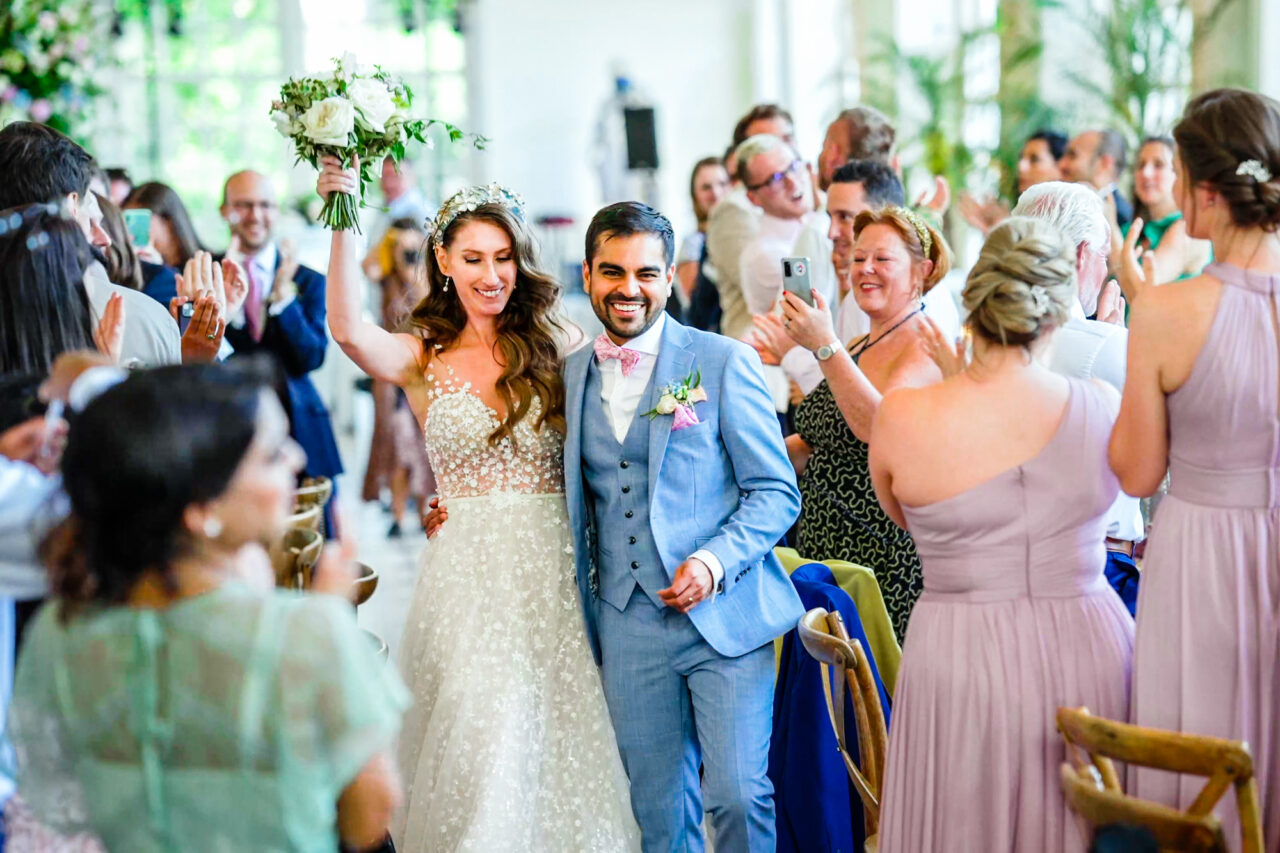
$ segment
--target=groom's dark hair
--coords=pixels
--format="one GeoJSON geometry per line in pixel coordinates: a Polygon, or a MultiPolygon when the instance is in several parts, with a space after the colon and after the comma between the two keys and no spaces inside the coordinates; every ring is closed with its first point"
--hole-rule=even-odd
{"type": "Polygon", "coordinates": [[[29,122],[14,122],[0,129],[0,209],[39,203],[58,202],[71,193],[76,193],[82,198],[86,195],[94,167],[93,158],[70,138],[45,125],[29,122]]]}
{"type": "Polygon", "coordinates": [[[625,237],[637,234],[653,234],[663,241],[665,263],[669,268],[674,259],[674,233],[671,223],[662,213],[647,205],[638,202],[629,201],[611,204],[597,212],[588,227],[585,243],[585,255],[588,269],[601,242],[612,237],[625,237]]]}

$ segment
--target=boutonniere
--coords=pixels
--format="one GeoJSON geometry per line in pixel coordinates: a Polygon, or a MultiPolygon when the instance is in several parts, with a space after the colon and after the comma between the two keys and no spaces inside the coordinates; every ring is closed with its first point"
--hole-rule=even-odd
{"type": "Polygon", "coordinates": [[[644,414],[651,420],[661,415],[673,415],[672,432],[698,424],[699,420],[693,407],[695,403],[706,401],[709,397],[702,385],[700,369],[680,381],[670,384],[662,389],[656,406],[644,414]]]}

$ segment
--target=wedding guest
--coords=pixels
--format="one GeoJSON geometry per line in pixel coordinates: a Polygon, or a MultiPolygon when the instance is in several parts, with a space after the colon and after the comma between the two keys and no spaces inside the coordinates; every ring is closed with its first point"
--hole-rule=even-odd
{"type": "MultiPolygon", "coordinates": [[[[110,239],[101,226],[102,214],[95,197],[89,190],[90,177],[94,169],[93,160],[85,150],[64,135],[44,125],[27,122],[13,122],[0,130],[0,209],[40,203],[54,203],[63,207],[78,224],[90,245],[102,250],[110,245],[110,239]]],[[[110,305],[116,304],[123,315],[123,334],[119,354],[123,364],[150,366],[177,363],[182,360],[184,341],[168,312],[143,294],[111,283],[102,265],[94,261],[87,269],[83,281],[95,322],[100,321],[110,305]]]]}
{"type": "Polygon", "coordinates": [[[853,296],[870,319],[870,333],[846,345],[835,334],[826,302],[819,293],[812,307],[790,292],[783,295],[784,324],[795,342],[814,353],[823,368],[824,380],[795,411],[796,435],[787,438],[787,447],[799,477],[802,502],[798,551],[806,558],[846,560],[874,570],[897,635],[905,636],[909,616],[921,589],[920,561],[910,537],[877,505],[867,463],[872,418],[883,395],[895,387],[928,385],[941,380],[941,373],[926,350],[922,298],[950,269],[950,253],[940,234],[914,212],[897,206],[859,213],[854,223],[853,296]]]}
{"type": "MultiPolygon", "coordinates": [[[[1133,254],[1139,230],[1129,232],[1121,280],[1132,307],[1127,385],[1110,447],[1110,460],[1126,493],[1150,496],[1170,471],[1169,493],[1159,507],[1145,555],[1134,660],[1133,719],[1137,724],[1248,742],[1261,798],[1265,850],[1280,849],[1280,502],[1280,354],[1276,317],[1280,304],[1280,102],[1249,91],[1220,88],[1191,99],[1174,130],[1179,162],[1175,193],[1190,238],[1211,240],[1215,259],[1200,276],[1156,288],[1156,266],[1148,251],[1139,270],[1133,254]]],[[[1180,808],[1189,805],[1203,780],[1141,770],[1131,773],[1130,792],[1180,808]]],[[[1226,797],[1215,808],[1231,838],[1238,824],[1234,798],[1226,797]]]]}
{"type": "MultiPolygon", "coordinates": [[[[839,167],[827,192],[827,210],[831,223],[828,237],[832,243],[831,262],[839,288],[840,300],[835,319],[836,336],[847,343],[869,332],[871,321],[852,296],[852,281],[854,226],[857,216],[864,211],[905,205],[904,189],[896,173],[888,166],[873,160],[855,160],[839,167]]],[[[785,331],[780,317],[760,316],[755,318],[757,337],[754,342],[764,358],[778,361],[804,396],[810,393],[823,381],[822,369],[811,352],[797,345],[785,331]]],[[[936,323],[949,341],[960,333],[960,319],[950,292],[944,288],[931,288],[922,299],[925,314],[936,323]]]]}
{"type": "Polygon", "coordinates": [[[820,189],[826,191],[832,183],[837,170],[851,160],[873,161],[898,170],[897,158],[894,150],[896,131],[889,119],[880,111],[868,106],[858,106],[842,111],[828,127],[821,152],[818,158],[818,181],[820,189]]]}
{"type": "MultiPolygon", "coordinates": [[[[1085,186],[1056,181],[1038,184],[1024,192],[1012,214],[1043,220],[1060,230],[1072,248],[1076,266],[1077,297],[1069,306],[1070,318],[1057,329],[1046,349],[1049,369],[1063,376],[1104,381],[1119,393],[1124,388],[1128,334],[1122,323],[1122,311],[1111,294],[1109,308],[1097,309],[1107,271],[1109,229],[1101,200],[1085,186]],[[1111,314],[1114,322],[1086,319],[1092,313],[1111,314]]],[[[1135,613],[1140,576],[1134,557],[1137,543],[1145,539],[1145,528],[1139,500],[1121,492],[1106,515],[1106,576],[1131,614],[1135,613]]],[[[1114,282],[1108,285],[1109,293],[1117,288],[1114,282]]]]}
{"type": "MultiPolygon", "coordinates": [[[[416,171],[409,160],[403,160],[398,164],[390,157],[385,157],[382,164],[379,183],[384,209],[379,211],[369,231],[369,246],[377,248],[397,220],[410,220],[420,225],[434,214],[434,206],[429,203],[417,185],[416,171]]],[[[371,257],[372,251],[362,263],[366,277],[376,283],[381,280],[376,277],[385,268],[379,259],[371,257]]]]}
{"type": "MultiPolygon", "coordinates": [[[[1019,197],[1031,186],[1048,181],[1060,181],[1063,177],[1057,163],[1065,152],[1067,141],[1065,136],[1055,131],[1042,129],[1035,132],[1027,140],[1021,150],[1016,169],[1017,193],[1019,197]]],[[[981,203],[967,192],[962,192],[960,198],[960,211],[967,222],[984,235],[1010,215],[1009,206],[998,198],[992,197],[981,203]]]]}
{"type": "MultiPolygon", "coordinates": [[[[378,501],[384,487],[390,490],[393,521],[387,537],[394,538],[402,534],[401,522],[410,497],[416,498],[421,513],[425,515],[427,497],[436,490],[428,459],[422,425],[418,423],[403,392],[393,384],[373,379],[374,426],[362,495],[363,501],[378,501]]],[[[381,286],[381,326],[395,333],[406,327],[412,311],[426,294],[418,267],[427,236],[421,223],[410,218],[394,221],[375,251],[379,258],[378,280],[381,286]]]]}
{"type": "Polygon", "coordinates": [[[1120,191],[1118,184],[1127,164],[1127,144],[1122,134],[1114,130],[1087,130],[1073,138],[1068,144],[1058,164],[1062,180],[1088,184],[1095,188],[1103,199],[1110,198],[1115,207],[1117,221],[1122,227],[1133,220],[1133,207],[1120,191]]]}
{"type": "MultiPolygon", "coordinates": [[[[17,755],[19,793],[36,817],[57,832],[93,831],[112,850],[336,849],[340,840],[362,847],[381,841],[401,791],[389,751],[410,698],[393,670],[376,657],[347,602],[332,594],[301,594],[257,586],[256,570],[270,571],[261,543],[282,535],[302,454],[288,436],[286,418],[257,371],[218,365],[164,368],[136,373],[92,401],[72,423],[61,467],[72,515],[50,535],[43,549],[55,597],[37,616],[19,659],[10,724],[17,755]]],[[[317,582],[322,591],[349,589],[351,548],[324,557],[317,582]]]]}
{"type": "Polygon", "coordinates": [[[690,196],[698,228],[680,243],[676,258],[677,288],[672,292],[676,299],[668,300],[668,312],[686,324],[707,331],[718,331],[719,296],[714,283],[707,275],[706,263],[706,227],[711,211],[730,190],[729,176],[719,157],[706,157],[695,164],[690,180],[690,196]]]}
{"type": "Polygon", "coordinates": [[[95,193],[99,208],[102,213],[102,227],[110,239],[110,244],[103,251],[108,279],[113,283],[134,290],[142,290],[144,282],[140,260],[132,244],[120,209],[106,197],[95,193]]]}
{"type": "MultiPolygon", "coordinates": [[[[740,338],[752,328],[751,312],[748,308],[741,281],[741,260],[746,248],[755,237],[759,227],[760,211],[747,197],[747,189],[739,182],[714,209],[708,219],[706,247],[709,261],[715,269],[715,278],[721,310],[720,331],[728,337],[740,338]]],[[[789,144],[793,143],[793,124],[791,115],[777,104],[761,104],[752,108],[736,125],[732,139],[734,150],[749,137],[764,134],[775,136],[789,144]]],[[[739,176],[740,170],[736,162],[732,175],[739,176]]]]}
{"type": "Polygon", "coordinates": [[[89,246],[78,226],[54,206],[42,204],[0,212],[0,313],[0,374],[22,373],[42,376],[48,373],[57,357],[65,351],[94,348],[94,328],[89,301],[82,284],[85,271],[93,261],[89,246]]]}
{"type": "MultiPolygon", "coordinates": [[[[1135,222],[1141,221],[1138,245],[1152,253],[1156,273],[1155,282],[1161,284],[1198,275],[1210,260],[1210,242],[1189,237],[1186,223],[1174,197],[1176,144],[1170,137],[1149,137],[1140,146],[1134,167],[1135,222]]],[[[1124,242],[1133,223],[1122,226],[1112,220],[1112,269],[1120,269],[1124,242]]]]}
{"type": "Polygon", "coordinates": [[[898,677],[883,790],[879,845],[881,851],[1084,851],[1086,841],[1061,792],[1057,777],[1066,752],[1054,725],[1057,707],[1086,705],[1101,718],[1126,718],[1134,622],[1102,577],[1104,518],[1119,489],[1104,453],[1118,406],[1118,393],[1100,383],[1063,378],[1044,367],[1034,356],[1067,319],[1076,294],[1074,249],[1057,229],[1043,221],[1014,217],[993,230],[968,278],[963,295],[975,356],[963,371],[940,384],[888,392],[875,413],[870,466],[883,511],[911,533],[923,558],[925,589],[912,615],[898,677]]]}
{"type": "Polygon", "coordinates": [[[149,244],[158,254],[164,266],[177,270],[183,269],[188,261],[199,251],[204,251],[205,247],[197,235],[190,216],[179,195],[168,185],[158,182],[147,182],[134,188],[123,203],[122,209],[146,209],[152,212],[149,244]]]}
{"type": "MultiPolygon", "coordinates": [[[[287,377],[287,393],[282,399],[290,418],[291,435],[306,452],[305,476],[335,478],[343,469],[328,412],[309,375],[323,364],[328,344],[325,322],[325,275],[298,263],[290,247],[276,242],[278,207],[274,186],[264,174],[248,170],[235,173],[225,181],[220,211],[233,236],[225,257],[246,271],[249,291],[241,309],[228,319],[226,337],[239,357],[268,352],[287,377]]],[[[327,531],[333,532],[332,509],[337,501],[331,500],[326,508],[327,531]]]]}
{"type": "Polygon", "coordinates": [[[133,182],[127,170],[123,168],[112,167],[103,170],[108,182],[107,195],[111,202],[118,207],[122,206],[125,200],[134,187],[133,182]]]}

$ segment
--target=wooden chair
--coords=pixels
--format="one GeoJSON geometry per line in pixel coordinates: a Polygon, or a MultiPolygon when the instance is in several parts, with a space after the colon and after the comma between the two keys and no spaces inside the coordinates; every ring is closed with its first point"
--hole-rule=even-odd
{"type": "Polygon", "coordinates": [[[323,508],[328,502],[333,493],[333,484],[331,479],[327,477],[305,478],[295,492],[295,509],[299,510],[318,505],[323,508]]]}
{"type": "Polygon", "coordinates": [[[830,613],[820,607],[807,612],[798,623],[797,633],[808,654],[820,662],[824,693],[831,723],[850,779],[863,803],[867,850],[874,850],[879,821],[881,795],[887,755],[887,730],[879,696],[869,662],[860,641],[851,640],[839,613],[830,613]],[[860,752],[859,763],[854,762],[848,751],[844,702],[846,687],[849,692],[854,710],[860,752]],[[832,688],[831,668],[836,674],[834,692],[832,688]]]}
{"type": "Polygon", "coordinates": [[[1234,788],[1240,821],[1242,853],[1263,853],[1257,785],[1247,744],[1224,739],[1141,727],[1093,717],[1087,709],[1058,708],[1057,725],[1066,743],[1069,763],[1062,766],[1063,788],[1070,806],[1091,828],[1109,823],[1130,822],[1150,830],[1163,850],[1227,851],[1221,823],[1211,810],[1230,788],[1234,788]],[[1127,764],[1208,778],[1204,787],[1185,812],[1124,794],[1112,759],[1127,764]]]}
{"type": "Polygon", "coordinates": [[[366,602],[372,596],[378,585],[379,575],[376,570],[364,563],[358,561],[356,564],[360,574],[353,583],[354,591],[354,603],[356,607],[366,602]]]}
{"type": "Polygon", "coordinates": [[[306,529],[320,532],[323,515],[323,505],[314,505],[307,508],[298,510],[286,519],[286,529],[306,529]]]}
{"type": "Polygon", "coordinates": [[[311,572],[319,557],[324,543],[322,535],[316,530],[304,528],[294,528],[286,531],[285,535],[268,549],[275,575],[276,587],[295,589],[306,589],[310,584],[311,572]]]}

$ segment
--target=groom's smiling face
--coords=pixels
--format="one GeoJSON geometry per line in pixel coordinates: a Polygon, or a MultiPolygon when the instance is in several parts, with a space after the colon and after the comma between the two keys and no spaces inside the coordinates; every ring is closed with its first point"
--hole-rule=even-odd
{"type": "Polygon", "coordinates": [[[590,266],[584,265],[584,287],[589,296],[595,313],[614,342],[620,344],[640,335],[654,324],[664,310],[671,291],[675,266],[667,264],[664,243],[660,237],[650,232],[626,235],[604,236],[598,242],[590,266]]]}

